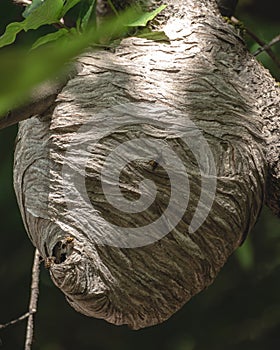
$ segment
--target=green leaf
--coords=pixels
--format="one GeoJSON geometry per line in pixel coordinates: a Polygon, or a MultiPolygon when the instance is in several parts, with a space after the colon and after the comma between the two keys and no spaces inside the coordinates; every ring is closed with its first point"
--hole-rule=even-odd
{"type": "Polygon", "coordinates": [[[69,34],[69,30],[65,28],[63,28],[55,32],[47,34],[41,37],[33,44],[31,49],[33,50],[41,46],[59,39],[69,34]]]}
{"type": "Polygon", "coordinates": [[[82,6],[78,21],[77,26],[80,30],[82,32],[86,30],[90,22],[93,20],[95,21],[95,19],[93,15],[94,13],[95,5],[96,1],[94,0],[88,0],[82,2],[82,6]]]}
{"type": "Polygon", "coordinates": [[[23,28],[22,29],[22,24],[18,22],[13,22],[6,27],[6,31],[5,32],[0,38],[0,48],[6,45],[10,44],[14,42],[16,38],[16,36],[23,28]]]}
{"type": "Polygon", "coordinates": [[[63,7],[62,14],[61,12],[61,17],[62,17],[73,7],[77,4],[83,0],[66,0],[65,5],[63,7]]]}
{"type": "Polygon", "coordinates": [[[164,31],[146,31],[138,34],[137,37],[141,38],[145,38],[149,40],[157,41],[161,41],[170,42],[170,40],[167,35],[166,35],[164,31]]]}
{"type": "Polygon", "coordinates": [[[137,27],[141,26],[145,27],[149,21],[153,20],[157,15],[167,7],[167,5],[161,5],[161,6],[154,10],[154,11],[146,13],[143,13],[136,21],[128,23],[127,25],[131,27],[137,27]]]}
{"type": "Polygon", "coordinates": [[[64,1],[62,0],[45,0],[42,4],[42,5],[37,8],[22,22],[21,22],[23,25],[23,29],[26,31],[32,29],[36,29],[43,25],[55,23],[59,21],[61,17],[61,9],[62,11],[64,1]]]}
{"type": "Polygon", "coordinates": [[[0,56],[0,74],[1,78],[0,91],[0,116],[4,115],[10,110],[23,104],[32,90],[40,83],[44,80],[54,78],[65,65],[65,63],[75,58],[93,43],[104,42],[104,38],[110,38],[113,30],[118,39],[127,33],[127,28],[124,27],[123,23],[128,23],[131,18],[137,19],[137,15],[134,10],[129,10],[122,14],[116,18],[105,21],[99,28],[91,28],[81,35],[77,33],[76,29],[70,30],[71,36],[63,36],[50,44],[44,45],[30,51],[30,48],[18,50],[12,48],[4,51],[0,56]]]}
{"type": "Polygon", "coordinates": [[[22,14],[23,17],[26,18],[38,7],[42,5],[41,4],[46,0],[33,0],[31,4],[27,6],[22,14]]]}
{"type": "Polygon", "coordinates": [[[111,0],[107,0],[109,5],[111,9],[117,17],[119,14],[112,1],[111,0]]]}
{"type": "Polygon", "coordinates": [[[20,22],[15,22],[8,25],[4,34],[0,38],[0,48],[4,46],[8,45],[14,42],[17,35],[21,30],[27,31],[32,29],[36,29],[43,25],[55,23],[59,21],[62,8],[63,8],[63,0],[45,0],[42,4],[32,11],[24,21],[20,22]]]}

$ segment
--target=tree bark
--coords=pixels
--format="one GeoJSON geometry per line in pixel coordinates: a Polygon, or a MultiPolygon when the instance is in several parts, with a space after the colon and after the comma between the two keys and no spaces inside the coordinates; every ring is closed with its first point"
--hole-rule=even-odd
{"type": "MultiPolygon", "coordinates": [[[[30,238],[44,259],[54,282],[64,293],[72,307],[86,315],[104,319],[118,325],[127,324],[135,330],[165,321],[193,296],[211,284],[231,253],[240,245],[256,222],[264,201],[279,215],[279,173],[279,88],[267,70],[262,67],[247,50],[236,29],[223,20],[214,0],[173,0],[149,26],[165,31],[170,41],[160,42],[134,37],[123,39],[119,46],[113,49],[86,53],[77,59],[82,69],[60,92],[52,109],[20,123],[15,152],[14,183],[19,205],[25,226],[30,238]],[[119,171],[117,185],[114,181],[115,169],[119,171]],[[155,196],[151,180],[158,188],[155,196]],[[116,148],[125,143],[118,154],[116,148]],[[110,157],[110,167],[106,168],[106,162],[110,157]],[[174,206],[169,210],[169,202],[174,206]]],[[[149,9],[158,7],[162,1],[150,2],[149,9]]]]}

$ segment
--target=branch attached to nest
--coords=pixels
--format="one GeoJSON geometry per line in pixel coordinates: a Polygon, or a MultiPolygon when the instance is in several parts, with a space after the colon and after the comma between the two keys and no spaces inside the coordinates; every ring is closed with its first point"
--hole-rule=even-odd
{"type": "Polygon", "coordinates": [[[29,103],[23,105],[10,111],[5,115],[0,116],[0,130],[8,127],[33,116],[43,114],[49,107],[54,105],[56,99],[58,94],[66,84],[68,80],[75,76],[78,72],[79,68],[77,64],[71,65],[67,73],[68,74],[62,74],[54,80],[47,81],[36,87],[31,96],[29,103]]]}

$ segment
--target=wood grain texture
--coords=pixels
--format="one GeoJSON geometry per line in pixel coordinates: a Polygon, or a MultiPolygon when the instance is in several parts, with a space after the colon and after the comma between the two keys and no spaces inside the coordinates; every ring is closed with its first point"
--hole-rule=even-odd
{"type": "MultiPolygon", "coordinates": [[[[125,39],[114,50],[85,53],[78,61],[82,68],[76,77],[70,80],[57,98],[55,106],[43,115],[21,122],[16,145],[14,175],[15,190],[26,229],[32,241],[46,261],[53,281],[62,290],[73,307],[86,315],[104,319],[118,325],[127,324],[134,329],[155,325],[167,319],[187,302],[191,297],[211,284],[229,256],[242,242],[255,223],[265,199],[267,178],[279,162],[271,140],[277,136],[270,127],[272,120],[279,126],[279,91],[270,75],[247,51],[242,40],[233,28],[222,21],[214,1],[200,1],[170,1],[170,7],[174,9],[173,16],[163,14],[160,22],[153,24],[165,30],[171,43],[152,41],[133,37],[125,39]],[[104,236],[114,238],[118,232],[107,223],[126,228],[144,226],[162,216],[168,204],[170,192],[169,180],[163,165],[153,169],[149,158],[128,163],[121,173],[120,186],[123,195],[130,200],[136,200],[140,197],[139,182],[147,177],[157,184],[158,194],[153,204],[147,209],[138,213],[123,212],[109,204],[102,190],[101,170],[108,155],[120,144],[140,137],[163,141],[175,151],[184,164],[190,185],[190,198],[182,218],[172,231],[149,245],[127,248],[102,244],[104,236]],[[181,140],[185,137],[203,153],[207,153],[198,142],[201,134],[207,142],[215,163],[217,185],[214,201],[209,214],[199,229],[191,234],[188,229],[201,197],[201,170],[192,150],[181,140]],[[91,210],[81,194],[73,199],[69,194],[77,184],[85,186],[91,210]],[[185,120],[191,120],[197,129],[190,128],[182,135],[180,126],[185,120]],[[84,174],[78,166],[82,163],[87,165],[84,174]],[[73,184],[73,178],[82,181],[73,184]],[[83,125],[93,126],[93,131],[83,125]],[[68,158],[70,147],[74,150],[68,158]]],[[[164,150],[158,150],[159,156],[165,158],[164,150]]],[[[207,205],[207,192],[201,205],[207,205]]],[[[279,184],[274,178],[270,183],[279,184]]],[[[154,234],[147,229],[147,236],[154,234]]]]}

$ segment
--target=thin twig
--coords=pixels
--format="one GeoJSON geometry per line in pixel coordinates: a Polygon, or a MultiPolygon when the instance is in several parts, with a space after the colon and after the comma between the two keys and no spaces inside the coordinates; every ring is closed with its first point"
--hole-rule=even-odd
{"type": "Polygon", "coordinates": [[[108,3],[111,9],[118,18],[119,14],[114,5],[112,1],[110,0],[108,0],[108,3]]]}
{"type": "Polygon", "coordinates": [[[39,293],[39,284],[40,262],[40,255],[38,250],[36,249],[35,251],[32,272],[31,294],[30,298],[29,311],[26,334],[25,346],[24,350],[31,350],[32,343],[33,339],[34,319],[34,313],[36,313],[37,309],[37,304],[39,293]]]}
{"type": "Polygon", "coordinates": [[[4,324],[0,324],[0,329],[3,329],[7,327],[15,324],[21,321],[26,319],[28,316],[29,318],[30,312],[28,312],[19,317],[15,319],[4,324]]]}
{"type": "Polygon", "coordinates": [[[280,35],[279,35],[274,38],[267,44],[263,47],[260,48],[253,53],[254,55],[255,56],[256,56],[262,52],[268,49],[277,43],[280,42],[280,35]]]}
{"type": "MultiPolygon", "coordinates": [[[[248,35],[254,40],[263,48],[268,45],[265,42],[254,34],[251,30],[246,27],[245,30],[248,35]]],[[[271,58],[280,69],[280,61],[271,49],[269,45],[266,49],[264,49],[271,58]]],[[[232,24],[233,23],[239,25],[242,23],[236,18],[234,17],[231,17],[232,24]]]]}

